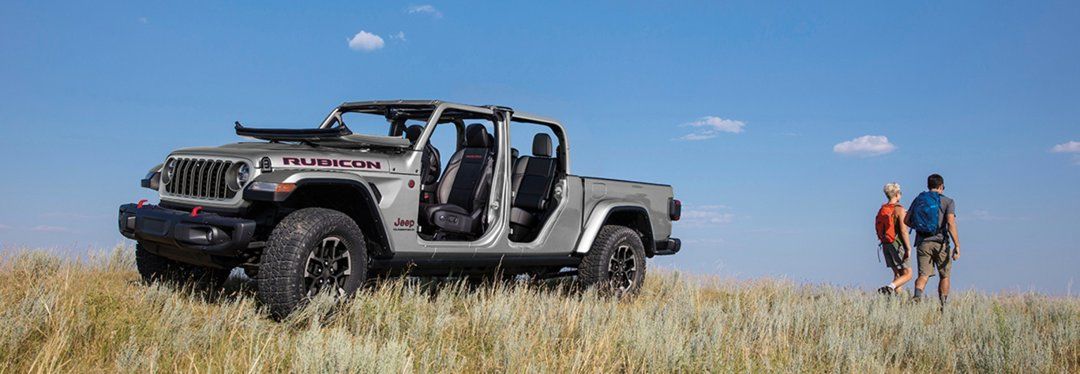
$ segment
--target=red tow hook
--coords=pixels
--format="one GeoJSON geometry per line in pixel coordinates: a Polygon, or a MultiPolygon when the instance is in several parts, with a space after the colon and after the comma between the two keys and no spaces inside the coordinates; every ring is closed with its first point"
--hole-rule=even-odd
{"type": "Polygon", "coordinates": [[[197,206],[193,208],[190,214],[191,217],[197,217],[199,212],[204,208],[201,206],[197,206]]]}
{"type": "Polygon", "coordinates": [[[148,200],[146,199],[142,199],[138,201],[137,205],[137,209],[141,209],[143,206],[148,200]]]}

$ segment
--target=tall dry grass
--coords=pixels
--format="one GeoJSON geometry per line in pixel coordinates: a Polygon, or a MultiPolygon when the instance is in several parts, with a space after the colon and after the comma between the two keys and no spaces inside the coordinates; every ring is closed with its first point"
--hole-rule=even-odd
{"type": "Polygon", "coordinates": [[[727,282],[690,278],[671,272],[650,275],[644,291],[634,300],[620,301],[598,297],[593,292],[568,293],[558,286],[498,285],[473,289],[459,283],[435,285],[399,280],[384,282],[340,306],[321,298],[282,324],[264,317],[249,291],[242,289],[218,295],[139,284],[130,249],[120,248],[111,254],[84,261],[65,260],[39,252],[8,253],[0,263],[0,372],[433,372],[911,372],[1080,372],[1080,300],[1031,294],[994,296],[977,293],[955,294],[943,315],[934,302],[915,304],[851,289],[804,286],[779,281],[727,282]]]}

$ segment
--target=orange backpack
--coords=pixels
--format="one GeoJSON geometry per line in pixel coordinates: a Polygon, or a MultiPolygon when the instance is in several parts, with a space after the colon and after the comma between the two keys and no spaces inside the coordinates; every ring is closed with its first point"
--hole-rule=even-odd
{"type": "Polygon", "coordinates": [[[887,244],[892,243],[896,240],[897,232],[895,214],[895,207],[899,205],[885,203],[879,210],[876,216],[875,222],[875,226],[878,238],[881,243],[887,244]]]}

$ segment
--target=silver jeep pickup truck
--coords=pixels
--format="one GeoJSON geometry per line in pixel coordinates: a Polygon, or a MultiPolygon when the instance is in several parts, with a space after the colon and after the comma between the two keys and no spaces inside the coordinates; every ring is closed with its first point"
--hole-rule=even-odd
{"type": "Polygon", "coordinates": [[[333,110],[318,126],[298,129],[252,128],[235,123],[236,134],[256,141],[176,150],[142,179],[142,186],[157,191],[161,201],[154,205],[144,200],[119,207],[119,233],[136,241],[137,268],[145,281],[193,281],[217,287],[238,266],[254,279],[258,298],[277,319],[289,314],[316,293],[327,292],[342,297],[352,295],[366,280],[385,275],[527,275],[539,278],[576,275],[581,283],[618,296],[639,291],[645,276],[646,258],[679,252],[680,240],[671,237],[672,222],[680,219],[681,205],[669,185],[584,177],[571,174],[570,151],[565,130],[558,121],[497,106],[471,106],[440,101],[401,100],[344,103],[333,110]],[[531,141],[527,155],[512,144],[531,141]]]}

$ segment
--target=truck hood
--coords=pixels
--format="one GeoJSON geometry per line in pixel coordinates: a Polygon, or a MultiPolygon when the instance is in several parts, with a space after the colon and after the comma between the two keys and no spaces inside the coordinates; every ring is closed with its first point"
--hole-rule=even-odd
{"type": "Polygon", "coordinates": [[[198,156],[240,159],[250,162],[254,167],[259,167],[262,159],[269,158],[273,169],[347,170],[380,171],[389,171],[390,158],[404,156],[400,153],[386,152],[364,149],[346,149],[314,146],[303,144],[248,142],[242,142],[213,147],[194,147],[178,149],[171,153],[169,157],[198,156]]]}

